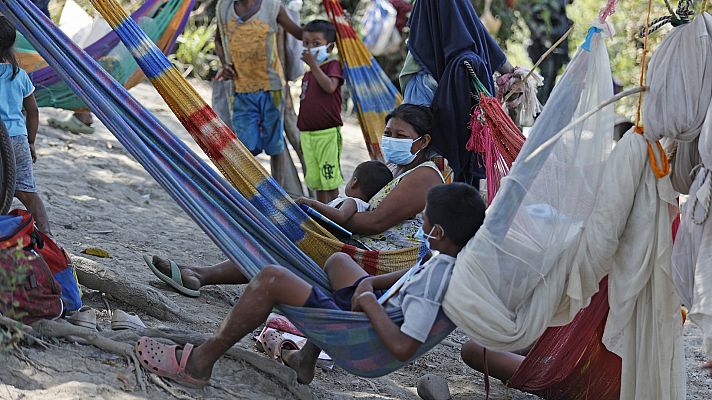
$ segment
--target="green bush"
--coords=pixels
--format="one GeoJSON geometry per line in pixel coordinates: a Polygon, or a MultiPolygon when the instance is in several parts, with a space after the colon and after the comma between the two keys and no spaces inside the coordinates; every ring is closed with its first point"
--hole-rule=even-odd
{"type": "MultiPolygon", "coordinates": [[[[21,249],[21,245],[12,249],[7,249],[0,251],[0,260],[5,260],[9,259],[13,260],[11,269],[0,268],[0,293],[14,293],[17,287],[24,284],[27,277],[27,271],[31,268],[28,264],[28,259],[21,249]]],[[[13,350],[23,338],[22,331],[3,326],[0,326],[0,354],[13,350]]],[[[17,312],[14,308],[19,307],[19,303],[15,300],[10,300],[10,302],[1,302],[0,307],[4,311],[3,315],[14,320],[20,320],[23,316],[22,312],[17,312]]]]}
{"type": "Polygon", "coordinates": [[[207,25],[197,25],[195,21],[191,19],[184,31],[177,40],[178,45],[174,54],[170,56],[171,61],[182,71],[184,76],[192,76],[204,79],[211,79],[217,71],[220,65],[219,59],[215,53],[215,36],[217,32],[217,28],[214,22],[207,25]]]}

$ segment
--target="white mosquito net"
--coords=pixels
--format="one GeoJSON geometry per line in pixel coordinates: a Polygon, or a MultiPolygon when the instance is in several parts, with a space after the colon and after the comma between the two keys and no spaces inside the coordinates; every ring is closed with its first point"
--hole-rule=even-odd
{"type": "Polygon", "coordinates": [[[671,226],[675,197],[669,177],[656,179],[650,164],[649,153],[659,162],[664,155],[642,135],[628,132],[613,149],[613,111],[611,105],[566,131],[553,145],[537,152],[540,146],[572,122],[612,96],[612,78],[603,33],[594,33],[572,60],[534,126],[525,145],[489,209],[483,227],[459,254],[443,307],[447,315],[474,340],[495,351],[513,351],[529,347],[551,326],[566,325],[590,301],[602,278],[608,275],[610,309],[603,340],[607,348],[622,357],[621,398],[681,399],[685,397],[684,355],[682,350],[680,304],[671,279],[671,226]]]}

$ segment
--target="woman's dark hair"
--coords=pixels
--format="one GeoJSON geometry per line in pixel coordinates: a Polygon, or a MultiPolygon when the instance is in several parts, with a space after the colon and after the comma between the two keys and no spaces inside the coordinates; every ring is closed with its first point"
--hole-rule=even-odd
{"type": "Polygon", "coordinates": [[[365,196],[370,199],[383,188],[387,184],[393,180],[393,174],[387,166],[381,162],[377,161],[367,161],[358,165],[353,174],[358,180],[358,184],[365,196]]]}
{"type": "Polygon", "coordinates": [[[7,19],[6,17],[0,15],[0,59],[4,62],[8,63],[12,65],[12,74],[11,79],[15,78],[19,71],[19,66],[14,54],[13,48],[16,40],[16,32],[14,28],[7,19]]]}
{"type": "Polygon", "coordinates": [[[308,32],[318,33],[322,33],[328,44],[336,42],[336,30],[333,24],[332,25],[329,21],[317,19],[318,20],[313,20],[308,23],[303,27],[303,31],[308,32]]]}
{"type": "Polygon", "coordinates": [[[441,184],[430,189],[427,195],[427,205],[425,211],[431,226],[440,225],[449,239],[458,246],[465,246],[469,240],[473,237],[483,223],[485,216],[485,204],[479,192],[474,187],[464,183],[453,183],[451,184],[441,184]]]}
{"type": "Polygon", "coordinates": [[[433,115],[432,110],[428,107],[420,105],[406,104],[402,104],[393,110],[386,118],[386,124],[393,118],[397,118],[406,122],[412,126],[417,134],[421,137],[430,133],[432,125],[433,115]]]}

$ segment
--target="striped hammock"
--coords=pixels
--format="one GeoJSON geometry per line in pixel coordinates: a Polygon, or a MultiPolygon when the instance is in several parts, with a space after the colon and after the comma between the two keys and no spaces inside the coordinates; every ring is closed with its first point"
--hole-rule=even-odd
{"type": "Polygon", "coordinates": [[[384,130],[386,115],[402,102],[402,97],[370,52],[346,19],[342,8],[338,0],[322,0],[327,15],[336,28],[338,49],[346,82],[353,98],[369,155],[376,160],[383,160],[380,145],[380,138],[384,130]]]}
{"type": "MultiPolygon", "coordinates": [[[[24,0],[0,0],[0,10],[25,36],[49,63],[117,138],[127,150],[191,217],[216,245],[250,277],[256,276],[262,266],[269,264],[283,265],[312,285],[330,291],[328,279],[324,271],[295,245],[303,239],[292,232],[285,233],[255,206],[255,198],[244,196],[194,153],[136,100],[91,57],[75,45],[32,4],[24,0]]],[[[337,365],[354,374],[367,377],[382,376],[405,365],[394,358],[381,342],[365,314],[344,311],[288,307],[281,308],[293,323],[319,346],[334,358],[337,365]]],[[[93,0],[94,5],[121,36],[127,35],[128,47],[135,56],[151,61],[159,75],[146,70],[150,79],[159,81],[167,79],[166,75],[176,74],[165,57],[113,0],[93,0]]],[[[451,332],[455,326],[441,313],[428,338],[416,357],[426,352],[451,332]]],[[[219,120],[207,105],[202,112],[194,115],[202,119],[202,126],[213,126],[219,120]]],[[[260,184],[279,194],[276,199],[286,198],[273,179],[267,178],[260,184]]],[[[284,208],[296,216],[302,212],[290,203],[284,208]]],[[[400,313],[390,313],[390,317],[399,324],[404,319],[400,313]]],[[[240,148],[244,157],[257,165],[244,148],[240,148]]],[[[186,87],[172,87],[176,95],[186,87]]],[[[228,149],[234,149],[235,144],[223,143],[228,149]]],[[[207,134],[205,140],[213,138],[207,134]]]]}
{"type": "MultiPolygon", "coordinates": [[[[81,101],[22,35],[18,35],[16,46],[16,53],[20,66],[28,72],[36,88],[35,95],[38,106],[75,110],[87,109],[86,104],[81,101]]],[[[193,8],[195,0],[147,0],[131,15],[132,19],[138,22],[141,27],[164,54],[170,54],[178,37],[183,30],[193,8]]],[[[93,58],[118,81],[128,90],[144,79],[144,75],[133,58],[114,32],[112,31],[86,47],[85,51],[93,58]]]]}
{"type": "Polygon", "coordinates": [[[244,196],[285,235],[318,264],[323,266],[328,257],[337,252],[347,253],[371,274],[387,273],[411,267],[424,252],[424,248],[415,247],[386,251],[366,251],[341,242],[305,214],[270,176],[238,139],[232,131],[215,113],[165,57],[150,41],[135,23],[119,26],[125,15],[121,7],[111,7],[109,2],[97,1],[95,6],[134,55],[141,68],[182,124],[225,177],[244,196]]]}

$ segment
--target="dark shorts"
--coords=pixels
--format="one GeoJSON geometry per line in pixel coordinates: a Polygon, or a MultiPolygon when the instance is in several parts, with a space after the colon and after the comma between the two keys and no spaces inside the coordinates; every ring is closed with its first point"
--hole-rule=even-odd
{"type": "Polygon", "coordinates": [[[304,306],[308,308],[318,308],[351,311],[352,307],[351,300],[360,282],[371,275],[366,275],[356,280],[353,285],[336,290],[331,297],[318,287],[313,287],[312,291],[304,306]]]}

